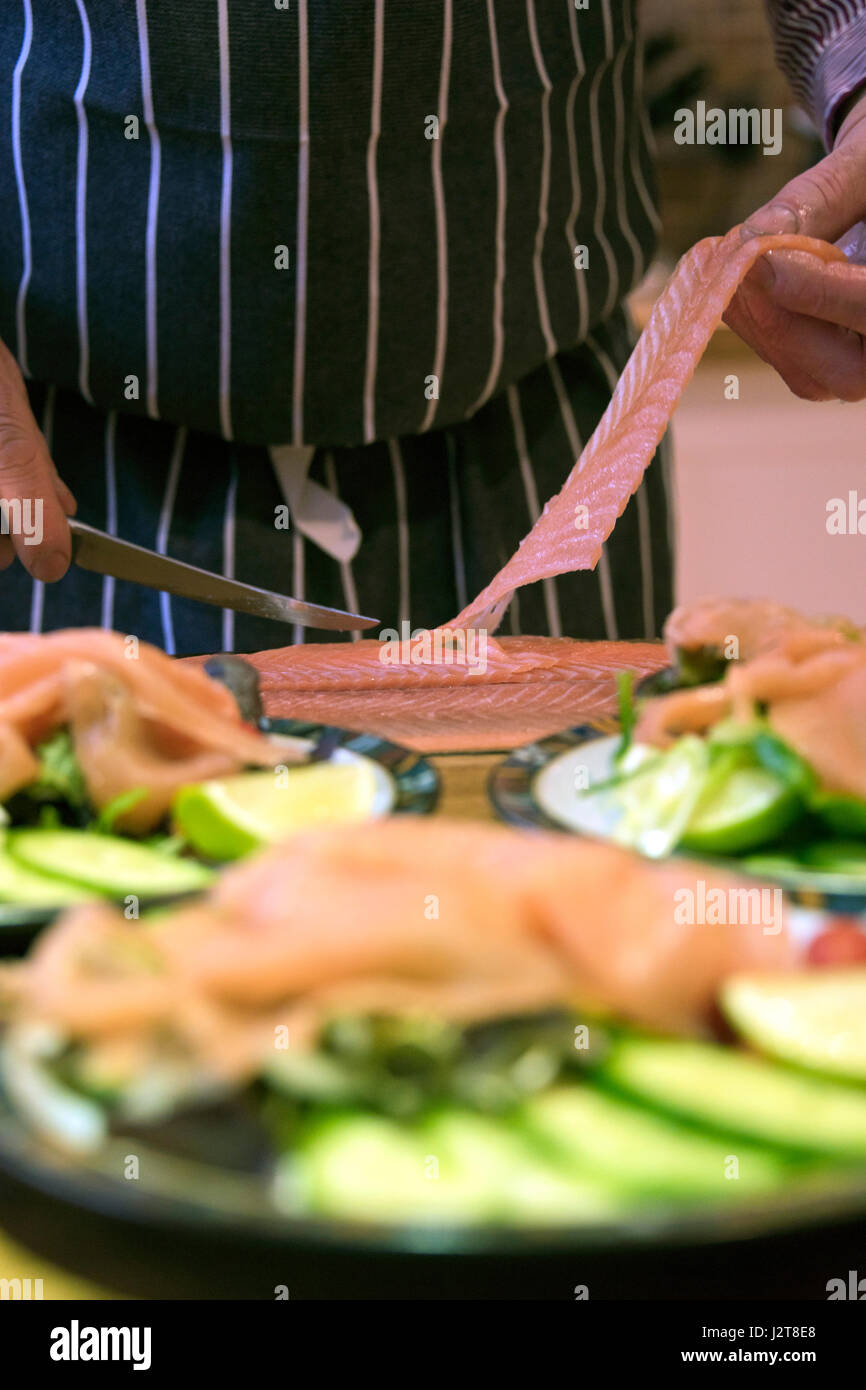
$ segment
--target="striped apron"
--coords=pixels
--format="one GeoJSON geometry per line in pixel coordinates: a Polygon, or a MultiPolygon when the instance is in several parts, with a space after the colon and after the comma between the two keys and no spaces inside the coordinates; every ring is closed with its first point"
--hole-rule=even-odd
{"type": "MultiPolygon", "coordinates": [[[[139,543],[243,580],[377,616],[385,627],[435,625],[456,613],[510,556],[546,501],[561,485],[602,412],[633,341],[621,300],[644,273],[657,232],[634,0],[417,0],[184,0],[7,0],[0,12],[5,137],[0,148],[0,335],[16,354],[60,474],[78,497],[81,519],[139,543]]],[[[671,603],[671,544],[663,455],[625,511],[596,571],[546,580],[516,597],[505,625],[516,631],[610,638],[655,635],[671,603]]],[[[57,586],[34,585],[19,567],[0,576],[0,623],[11,630],[102,623],[162,644],[168,651],[249,650],[303,640],[305,633],[74,571],[57,586]]]]}

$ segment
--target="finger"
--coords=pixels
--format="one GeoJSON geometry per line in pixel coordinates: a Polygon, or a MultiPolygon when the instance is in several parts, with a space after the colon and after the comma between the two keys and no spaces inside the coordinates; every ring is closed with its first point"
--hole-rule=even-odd
{"type": "Polygon", "coordinates": [[[809,400],[836,400],[857,401],[866,397],[866,355],[862,338],[845,328],[800,314],[781,306],[758,288],[744,286],[728,308],[724,319],[762,358],[777,370],[794,393],[809,400]]]}
{"type": "Polygon", "coordinates": [[[866,147],[859,132],[850,145],[841,146],[814,166],[792,180],[768,203],[749,216],[741,230],[742,237],[767,234],[798,233],[833,242],[866,215],[866,147]]]}
{"type": "Polygon", "coordinates": [[[753,350],[763,361],[775,369],[793,393],[803,399],[818,401],[833,399],[832,393],[817,382],[793,355],[780,353],[777,343],[774,352],[769,348],[764,334],[757,331],[741,304],[732,303],[724,316],[725,321],[753,350]]]}
{"type": "Polygon", "coordinates": [[[866,267],[837,262],[821,263],[812,255],[796,252],[783,251],[771,253],[762,258],[755,280],[762,290],[771,295],[774,303],[793,312],[834,323],[858,333],[866,333],[866,267]]]}
{"type": "Polygon", "coordinates": [[[57,495],[49,462],[27,443],[17,441],[10,447],[9,437],[0,431],[0,498],[5,504],[2,514],[3,528],[10,535],[16,554],[33,577],[48,582],[61,578],[70,563],[71,539],[64,509],[57,495]]]}
{"type": "Polygon", "coordinates": [[[16,553],[32,577],[48,581],[59,579],[67,570],[70,558],[71,542],[65,507],[57,488],[59,480],[45,440],[32,414],[25,386],[16,362],[5,346],[0,343],[0,500],[4,504],[0,512],[0,533],[9,535],[16,553]]]}
{"type": "Polygon", "coordinates": [[[57,473],[56,468],[55,469],[54,485],[58,500],[66,515],[73,516],[77,513],[77,501],[74,495],[69,488],[57,473]]]}

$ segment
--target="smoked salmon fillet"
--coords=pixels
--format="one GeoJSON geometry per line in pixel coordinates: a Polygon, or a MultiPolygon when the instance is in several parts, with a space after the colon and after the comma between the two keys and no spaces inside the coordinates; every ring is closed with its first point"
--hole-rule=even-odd
{"type": "Polygon", "coordinates": [[[579,642],[569,639],[503,637],[495,642],[499,655],[473,676],[461,667],[405,665],[385,666],[378,660],[382,644],[373,642],[306,644],[245,657],[259,671],[265,712],[274,717],[287,717],[368,732],[422,752],[504,750],[615,711],[617,671],[632,670],[638,679],[668,664],[662,644],[635,642],[579,642]]]}
{"type": "Polygon", "coordinates": [[[679,399],[733,295],[753,264],[768,251],[792,250],[811,253],[825,261],[845,261],[844,253],[828,243],[793,234],[755,237],[743,241],[739,225],[722,237],[706,238],[695,245],[681,259],[651,315],[622,374],[605,413],[559,493],[550,500],[517,551],[481,593],[448,626],[479,627],[494,632],[518,587],[567,572],[595,567],[604,544],[642,478],[667,427],[679,399]]]}

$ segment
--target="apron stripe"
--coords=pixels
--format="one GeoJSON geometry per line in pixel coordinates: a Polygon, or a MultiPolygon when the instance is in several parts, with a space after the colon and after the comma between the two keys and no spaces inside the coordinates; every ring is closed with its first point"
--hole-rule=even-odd
{"type": "Polygon", "coordinates": [[[83,0],[75,0],[81,22],[83,43],[81,72],[73,97],[78,126],[78,138],[75,221],[76,227],[76,288],[79,343],[79,362],[78,383],[82,396],[92,404],[89,386],[89,339],[87,313],[87,263],[86,208],[88,144],[88,123],[83,103],[90,77],[92,47],[90,27],[83,0]]]}
{"type": "MultiPolygon", "coordinates": [[[[540,514],[541,508],[527,445],[525,429],[519,399],[519,387],[512,385],[506,390],[514,437],[514,443],[524,487],[530,524],[534,525],[540,514]]],[[[562,628],[555,579],[546,577],[542,582],[549,634],[553,636],[562,636],[562,628]]]]}
{"type": "Polygon", "coordinates": [[[468,417],[474,415],[492,395],[498,380],[502,365],[504,344],[503,319],[503,301],[506,266],[507,169],[505,156],[504,131],[508,102],[503,86],[495,14],[495,0],[486,0],[493,76],[498,108],[494,122],[494,153],[496,174],[495,274],[493,295],[492,356],[487,379],[480,395],[467,412],[468,417]]]}
{"type": "Polygon", "coordinates": [[[533,258],[533,269],[540,324],[545,341],[549,358],[555,355],[557,348],[552,330],[542,265],[542,259],[548,219],[548,204],[550,185],[551,139],[549,107],[552,87],[545,65],[538,38],[534,0],[527,0],[527,17],[534,62],[543,87],[541,105],[542,145],[538,216],[533,258]]]}
{"type": "MultiPolygon", "coordinates": [[[[563,381],[559,365],[556,359],[551,359],[547,365],[553,382],[561,415],[568,439],[572,457],[576,461],[580,456],[583,446],[574,415],[563,381]]],[[[607,636],[614,641],[617,629],[616,615],[613,601],[607,553],[603,546],[598,569],[601,598],[607,636]]]]}
{"type": "MultiPolygon", "coordinates": [[[[45,585],[42,581],[32,580],[32,587],[30,617],[30,632],[37,634],[41,633],[44,613],[45,585]]],[[[53,442],[53,432],[56,389],[53,384],[47,387],[41,422],[41,428],[49,453],[51,453],[53,442]]]]}
{"type": "Polygon", "coordinates": [[[642,31],[639,27],[635,38],[629,7],[625,6],[626,41],[635,43],[634,77],[632,109],[638,112],[638,121],[632,125],[633,138],[630,144],[630,164],[632,176],[648,219],[655,234],[659,235],[663,226],[654,201],[648,191],[641,164],[637,135],[639,128],[646,150],[655,153],[655,140],[649,123],[644,96],[644,40],[642,31]]]}
{"type": "Polygon", "coordinates": [[[220,319],[219,372],[219,402],[221,431],[226,439],[232,439],[231,400],[231,212],[233,161],[230,109],[230,63],[227,0],[218,0],[218,28],[220,107],[220,130],[222,153],[222,172],[220,214],[219,303],[220,319]]]}
{"type": "Polygon", "coordinates": [[[143,114],[150,144],[150,165],[145,236],[145,290],[146,298],[145,317],[147,374],[146,391],[147,414],[158,419],[157,393],[158,371],[157,342],[157,228],[161,164],[161,141],[155,122],[153,105],[146,0],[136,0],[143,114]]]}
{"type": "Polygon", "coordinates": [[[434,196],[437,249],[437,272],[438,294],[435,350],[432,371],[438,382],[438,394],[430,398],[419,432],[429,431],[433,423],[441,394],[447,339],[448,309],[448,256],[447,223],[442,172],[442,142],[447,123],[452,41],[452,0],[444,0],[444,26],[438,102],[438,138],[432,141],[431,161],[434,196]]]}
{"type": "MultiPolygon", "coordinates": [[[[106,504],[105,519],[105,530],[109,535],[116,536],[118,531],[116,469],[116,446],[117,412],[112,411],[107,414],[105,425],[104,459],[106,504]]],[[[101,627],[111,629],[114,624],[115,580],[113,576],[104,575],[102,585],[101,627]]]]}
{"type": "MultiPolygon", "coordinates": [[[[344,605],[349,611],[358,612],[359,608],[357,590],[355,584],[351,561],[340,561],[340,573],[344,598],[344,605]]],[[[332,452],[325,454],[324,465],[326,484],[335,497],[339,498],[339,490],[335,462],[332,452]]],[[[361,633],[356,630],[350,633],[351,640],[356,641],[360,640],[361,633]]]]}
{"type": "Polygon", "coordinates": [[[610,315],[619,297],[619,279],[616,261],[610,242],[604,230],[604,223],[607,201],[607,194],[600,124],[599,95],[601,82],[612,62],[613,49],[609,0],[603,0],[603,10],[605,22],[605,60],[596,69],[590,91],[591,142],[596,182],[596,196],[593,228],[595,238],[602,250],[608,273],[608,289],[600,316],[605,319],[610,315]]]}
{"type": "Polygon", "coordinates": [[[371,125],[367,151],[367,175],[369,211],[368,324],[364,396],[364,438],[367,443],[375,441],[375,390],[378,348],[379,310],[380,213],[377,174],[377,153],[381,127],[381,112],[384,40],[384,0],[376,0],[375,17],[373,85],[371,125]]]}
{"type": "MultiPolygon", "coordinates": [[[[576,226],[581,206],[582,190],[578,161],[577,144],[574,117],[577,90],[585,75],[586,68],[579,37],[573,0],[567,0],[570,35],[575,58],[576,72],[570,84],[566,105],[566,130],[572,191],[572,201],[565,230],[569,257],[575,263],[576,226]]],[[[576,262],[574,266],[579,313],[578,337],[581,341],[585,338],[589,322],[589,312],[585,270],[578,267],[576,262]]]]}
{"type": "MultiPolygon", "coordinates": [[[[645,483],[642,482],[637,493],[637,506],[642,592],[641,600],[645,636],[652,638],[655,634],[652,555],[648,502],[646,494],[645,483]]],[[[594,353],[607,379],[609,386],[612,392],[617,384],[618,374],[609,355],[593,336],[589,335],[587,343],[594,353]]]]}
{"type": "Polygon", "coordinates": [[[13,158],[18,198],[21,228],[22,254],[22,271],[16,298],[16,353],[23,375],[28,376],[25,306],[32,269],[31,233],[28,202],[24,176],[21,143],[21,96],[22,76],[30,53],[33,29],[31,0],[23,0],[23,7],[25,28],[20,51],[13,73],[12,100],[12,136],[13,158]]]}
{"type": "MultiPolygon", "coordinates": [[[[186,427],[179,427],[176,432],[166,485],[161,506],[156,536],[155,547],[158,553],[164,555],[168,554],[168,543],[187,435],[186,427]]],[[[161,590],[159,597],[164,650],[170,655],[174,655],[176,650],[174,628],[171,604],[171,594],[161,590]]]]}
{"type": "MultiPolygon", "coordinates": [[[[226,578],[235,578],[236,509],[237,505],[238,472],[236,459],[233,457],[230,469],[223,522],[223,555],[222,571],[226,578]]],[[[225,652],[234,651],[235,615],[234,610],[226,608],[222,610],[222,647],[225,652]]]]}
{"type": "Polygon", "coordinates": [[[613,67],[613,79],[615,114],[615,139],[614,172],[617,212],[618,220],[632,257],[633,267],[629,283],[635,285],[642,279],[645,269],[643,252],[629,221],[625,185],[625,144],[623,68],[628,49],[623,44],[619,49],[613,67]]]}
{"type": "Polygon", "coordinates": [[[309,62],[307,0],[298,0],[299,30],[299,101],[298,114],[299,128],[296,272],[295,327],[293,382],[293,444],[298,447],[304,444],[303,401],[304,396],[306,333],[307,253],[310,138],[309,115],[309,62]]]}
{"type": "Polygon", "coordinates": [[[402,455],[399,442],[395,437],[388,441],[393,477],[396,507],[397,526],[399,587],[399,619],[401,623],[410,621],[410,535],[407,510],[406,482],[402,455]]]}

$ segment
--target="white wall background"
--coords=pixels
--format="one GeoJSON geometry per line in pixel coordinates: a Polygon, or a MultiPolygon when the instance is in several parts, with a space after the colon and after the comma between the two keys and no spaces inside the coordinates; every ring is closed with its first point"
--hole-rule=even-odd
{"type": "Polygon", "coordinates": [[[675,474],[679,532],[678,596],[681,601],[707,594],[774,597],[810,612],[839,612],[866,624],[866,534],[830,536],[826,528],[828,498],[848,496],[849,488],[858,490],[866,511],[866,403],[810,403],[795,398],[772,370],[751,356],[726,357],[712,347],[686,392],[674,419],[675,474]],[[730,371],[739,375],[740,399],[724,399],[724,378],[730,371]]]}

